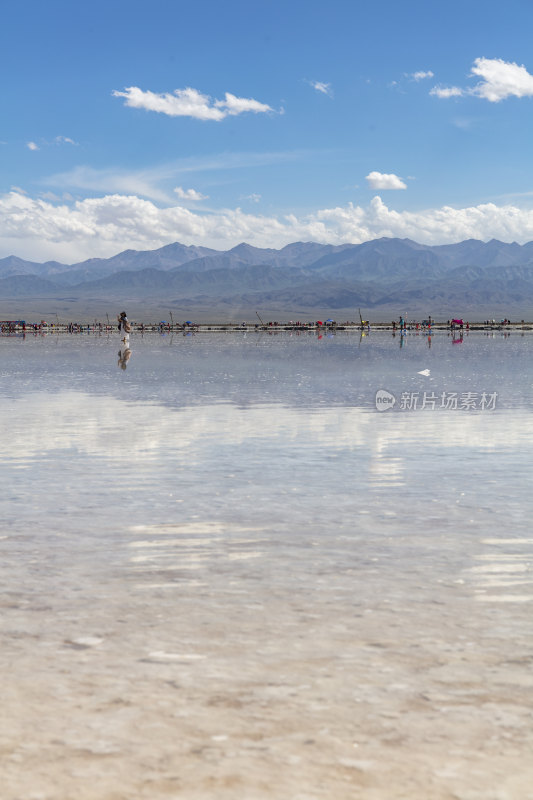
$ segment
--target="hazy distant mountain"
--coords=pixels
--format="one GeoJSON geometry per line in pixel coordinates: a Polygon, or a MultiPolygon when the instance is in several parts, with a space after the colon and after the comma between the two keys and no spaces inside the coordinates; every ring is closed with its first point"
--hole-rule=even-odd
{"type": "Polygon", "coordinates": [[[52,282],[35,275],[16,275],[0,279],[0,298],[10,298],[54,296],[58,293],[58,286],[52,282]]]}
{"type": "Polygon", "coordinates": [[[353,246],[349,245],[337,246],[298,242],[288,245],[280,250],[257,248],[245,243],[240,244],[228,251],[195,259],[176,267],[175,271],[199,272],[204,270],[221,269],[232,269],[245,263],[256,266],[267,265],[278,268],[306,267],[315,263],[318,259],[336,254],[353,246]]]}
{"type": "Polygon", "coordinates": [[[326,245],[311,242],[309,243],[297,242],[288,245],[279,250],[256,248],[244,243],[239,244],[227,253],[237,256],[241,261],[245,261],[250,264],[269,264],[276,267],[305,267],[314,264],[318,259],[336,254],[353,246],[348,244],[338,246],[326,245]]]}
{"type": "Polygon", "coordinates": [[[149,269],[132,272],[123,272],[95,281],[87,282],[71,288],[73,292],[83,295],[121,296],[134,297],[166,295],[177,293],[188,298],[200,294],[214,298],[243,291],[255,291],[275,289],[291,286],[297,291],[299,285],[305,282],[307,275],[305,271],[294,268],[283,270],[266,265],[251,265],[231,259],[231,266],[225,269],[221,267],[209,270],[191,271],[164,271],[149,269]]]}
{"type": "Polygon", "coordinates": [[[184,263],[203,256],[217,255],[218,251],[203,247],[186,246],[179,243],[175,243],[152,251],[144,251],[126,250],[108,259],[90,259],[73,265],[54,277],[58,283],[71,286],[86,281],[108,276],[118,272],[126,271],[141,270],[149,268],[160,270],[169,270],[177,267],[184,263]]]}
{"type": "Polygon", "coordinates": [[[24,260],[12,255],[0,260],[0,278],[4,278],[16,275],[46,275],[51,274],[56,270],[69,269],[69,267],[58,262],[52,261],[41,263],[33,262],[24,260]]]}
{"type": "Polygon", "coordinates": [[[522,245],[494,240],[484,242],[473,239],[450,245],[426,246],[407,239],[382,238],[357,245],[347,244],[335,246],[309,242],[297,242],[280,249],[258,248],[243,242],[226,252],[176,243],[151,251],[127,250],[108,259],[92,259],[72,265],[49,262],[41,264],[11,256],[0,260],[0,298],[63,297],[66,292],[73,298],[126,300],[132,298],[186,303],[190,300],[206,308],[231,304],[240,308],[269,305],[290,311],[294,307],[331,309],[397,307],[406,314],[411,306],[433,308],[490,307],[510,313],[514,307],[533,306],[533,242],[522,245]]]}
{"type": "Polygon", "coordinates": [[[322,308],[332,313],[339,309],[352,308],[356,319],[358,306],[368,308],[377,306],[383,294],[382,290],[374,285],[366,283],[348,285],[331,281],[315,281],[306,283],[295,291],[292,287],[252,293],[248,292],[236,294],[225,298],[226,302],[232,306],[242,308],[248,307],[252,308],[263,305],[283,309],[289,312],[294,309],[317,308],[322,308]]]}
{"type": "Polygon", "coordinates": [[[349,246],[334,254],[326,254],[312,264],[311,268],[330,278],[349,280],[389,281],[395,277],[407,277],[416,275],[422,279],[430,277],[437,277],[445,272],[447,265],[428,247],[424,247],[408,240],[388,239],[378,239],[358,245],[349,246]]]}

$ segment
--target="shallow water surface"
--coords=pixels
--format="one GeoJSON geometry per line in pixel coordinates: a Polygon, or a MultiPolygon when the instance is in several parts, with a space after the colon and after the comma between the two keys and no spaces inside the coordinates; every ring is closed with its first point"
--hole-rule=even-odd
{"type": "Polygon", "coordinates": [[[456,343],[444,333],[433,337],[341,334],[329,337],[231,333],[188,336],[132,335],[127,349],[114,334],[0,338],[2,623],[0,633],[3,673],[0,775],[6,799],[225,798],[337,798],[457,798],[467,800],[532,798],[532,536],[533,496],[529,471],[533,441],[531,336],[471,335],[456,343]],[[395,399],[385,413],[375,407],[378,389],[395,399]]]}

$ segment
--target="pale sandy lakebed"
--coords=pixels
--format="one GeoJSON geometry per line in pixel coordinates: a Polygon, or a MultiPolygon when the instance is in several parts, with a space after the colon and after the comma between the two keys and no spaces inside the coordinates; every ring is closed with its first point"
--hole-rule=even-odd
{"type": "Polygon", "coordinates": [[[533,441],[531,343],[527,337],[490,339],[474,333],[456,346],[447,336],[409,337],[401,344],[389,335],[315,337],[130,337],[131,358],[121,367],[117,336],[1,338],[0,499],[2,718],[0,737],[2,800],[232,799],[529,800],[533,797],[533,751],[532,500],[529,471],[533,441]],[[378,414],[374,397],[380,388],[398,399],[392,410],[378,414]],[[427,401],[457,393],[459,405],[427,401]],[[493,408],[481,407],[481,394],[496,395],[493,408]]]}

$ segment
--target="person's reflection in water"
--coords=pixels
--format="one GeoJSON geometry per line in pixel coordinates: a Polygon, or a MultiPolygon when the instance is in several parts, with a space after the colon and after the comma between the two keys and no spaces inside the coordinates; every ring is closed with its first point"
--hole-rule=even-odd
{"type": "Polygon", "coordinates": [[[127,362],[128,362],[131,356],[131,350],[129,347],[129,343],[124,343],[120,350],[118,352],[118,365],[122,370],[126,370],[127,366],[127,362]]]}

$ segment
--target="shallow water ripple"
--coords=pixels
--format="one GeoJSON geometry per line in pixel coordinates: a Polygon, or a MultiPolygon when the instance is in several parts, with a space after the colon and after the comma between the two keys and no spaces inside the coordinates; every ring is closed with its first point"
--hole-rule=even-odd
{"type": "Polygon", "coordinates": [[[0,340],[4,382],[0,395],[0,519],[2,715],[0,738],[2,800],[161,800],[165,798],[248,800],[388,800],[392,796],[417,800],[533,800],[531,693],[533,689],[531,488],[529,470],[533,446],[529,342],[468,337],[459,353],[445,337],[407,339],[401,347],[389,336],[247,340],[208,336],[166,342],[155,336],[134,339],[126,371],[118,365],[113,339],[0,340]],[[426,388],[500,392],[501,402],[493,412],[431,410],[376,412],[375,391],[422,391],[426,388]]]}

